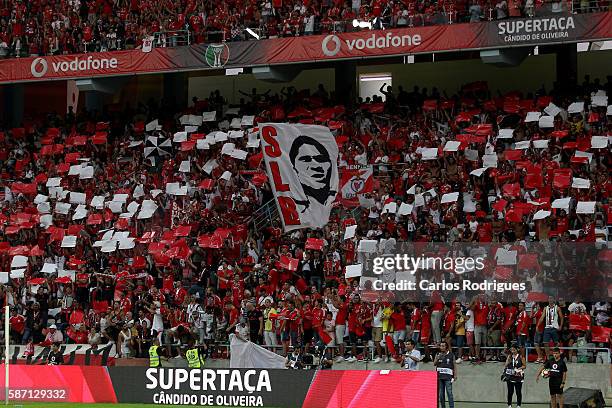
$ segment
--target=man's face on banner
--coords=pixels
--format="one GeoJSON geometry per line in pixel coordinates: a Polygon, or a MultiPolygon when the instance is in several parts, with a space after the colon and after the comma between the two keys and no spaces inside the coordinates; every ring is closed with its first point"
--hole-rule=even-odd
{"type": "Polygon", "coordinates": [[[298,149],[298,153],[295,159],[294,166],[301,183],[314,189],[322,189],[328,187],[329,180],[328,175],[331,169],[332,164],[328,156],[322,152],[315,146],[311,144],[304,144],[298,149]]]}

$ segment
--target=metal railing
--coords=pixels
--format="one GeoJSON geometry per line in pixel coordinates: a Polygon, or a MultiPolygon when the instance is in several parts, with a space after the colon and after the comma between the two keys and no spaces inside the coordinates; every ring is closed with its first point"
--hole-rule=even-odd
{"type": "Polygon", "coordinates": [[[261,205],[253,214],[252,218],[252,222],[254,227],[257,232],[261,232],[265,228],[271,225],[275,221],[280,219],[277,207],[274,199],[272,199],[267,202],[261,205]]]}
{"type": "MultiPolygon", "coordinates": [[[[611,350],[609,348],[595,347],[558,347],[564,354],[565,359],[572,364],[610,364],[612,360],[611,350]],[[574,351],[578,357],[587,357],[587,361],[583,361],[579,358],[573,362],[574,351]]],[[[357,347],[358,353],[362,358],[356,361],[359,363],[367,364],[373,364],[376,354],[376,349],[373,345],[367,344],[359,344],[357,347]]],[[[430,345],[426,347],[422,346],[416,347],[421,351],[423,356],[429,357],[423,363],[431,362],[436,353],[437,347],[430,345]]],[[[490,354],[494,351],[501,353],[506,356],[508,351],[508,347],[503,347],[480,346],[481,353],[490,354]]],[[[262,347],[272,351],[283,356],[283,344],[273,346],[267,345],[259,345],[262,347]]],[[[211,347],[223,350],[229,358],[230,351],[230,347],[229,343],[218,343],[211,347]]],[[[337,358],[336,351],[340,346],[326,346],[326,349],[331,351],[333,358],[337,358]]],[[[525,355],[529,355],[536,352],[536,348],[530,345],[525,347],[525,355]]],[[[469,355],[469,346],[464,346],[462,355],[469,355]]],[[[310,347],[311,354],[317,354],[317,347],[310,347]]],[[[344,345],[345,351],[351,351],[351,345],[344,345]]],[[[530,362],[527,357],[526,365],[540,363],[530,362]]],[[[497,362],[502,363],[506,361],[488,361],[495,364],[497,362]]],[[[457,347],[452,347],[452,351],[456,351],[457,347]]],[[[545,347],[541,347],[543,354],[545,347]]],[[[472,363],[466,359],[465,363],[472,363]]]]}
{"type": "Polygon", "coordinates": [[[154,39],[152,44],[154,48],[158,48],[173,47],[191,45],[191,35],[190,30],[174,30],[172,31],[165,31],[155,32],[153,35],[154,39]]]}

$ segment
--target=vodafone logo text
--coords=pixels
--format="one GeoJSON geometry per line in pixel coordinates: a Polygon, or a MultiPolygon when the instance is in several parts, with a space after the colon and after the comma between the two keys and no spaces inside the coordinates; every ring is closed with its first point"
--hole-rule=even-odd
{"type": "Polygon", "coordinates": [[[35,58],[32,62],[31,66],[31,70],[32,76],[36,77],[37,78],[44,76],[46,74],[48,67],[47,62],[42,58],[35,58]]]}
{"type": "Polygon", "coordinates": [[[322,42],[322,51],[324,55],[332,57],[339,53],[343,46],[345,45],[349,53],[355,50],[371,50],[391,48],[397,48],[409,46],[419,46],[422,42],[422,38],[420,34],[408,35],[396,35],[391,32],[384,32],[383,36],[374,33],[367,37],[352,39],[346,39],[343,41],[336,35],[329,35],[324,38],[322,42]]]}
{"type": "MultiPolygon", "coordinates": [[[[106,69],[114,69],[118,68],[118,60],[115,58],[95,58],[91,55],[86,58],[82,58],[76,57],[72,60],[56,61],[51,61],[51,68],[53,73],[60,74],[68,73],[69,74],[77,74],[83,71],[106,69]]],[[[49,69],[48,61],[40,57],[34,59],[31,64],[31,73],[33,77],[38,78],[45,76],[49,69]]]]}

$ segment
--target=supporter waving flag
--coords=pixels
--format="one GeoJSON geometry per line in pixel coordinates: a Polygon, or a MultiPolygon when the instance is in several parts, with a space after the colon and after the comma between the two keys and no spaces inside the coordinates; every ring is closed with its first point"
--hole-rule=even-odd
{"type": "Polygon", "coordinates": [[[260,125],[263,151],[266,166],[285,231],[289,231],[302,228],[320,228],[327,224],[332,206],[337,194],[339,180],[337,163],[338,155],[338,148],[333,136],[327,127],[314,125],[269,123],[260,125]]]}

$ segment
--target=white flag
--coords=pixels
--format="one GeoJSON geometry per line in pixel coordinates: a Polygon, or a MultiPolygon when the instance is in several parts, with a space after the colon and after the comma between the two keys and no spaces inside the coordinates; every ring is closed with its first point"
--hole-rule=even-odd
{"type": "Polygon", "coordinates": [[[338,149],[335,139],[327,127],[315,125],[269,123],[260,125],[261,144],[269,178],[271,183],[285,231],[289,231],[302,228],[320,228],[327,224],[333,203],[336,197],[339,181],[337,162],[338,156],[338,149]]]}

